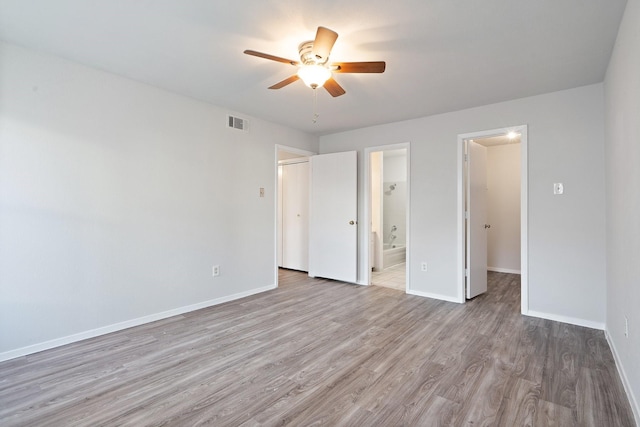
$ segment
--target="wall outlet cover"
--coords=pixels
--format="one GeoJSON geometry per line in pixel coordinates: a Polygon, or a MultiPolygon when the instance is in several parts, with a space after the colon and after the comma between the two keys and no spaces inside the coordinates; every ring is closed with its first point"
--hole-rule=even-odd
{"type": "Polygon", "coordinates": [[[562,183],[554,183],[554,195],[562,195],[564,191],[564,188],[562,183]]]}

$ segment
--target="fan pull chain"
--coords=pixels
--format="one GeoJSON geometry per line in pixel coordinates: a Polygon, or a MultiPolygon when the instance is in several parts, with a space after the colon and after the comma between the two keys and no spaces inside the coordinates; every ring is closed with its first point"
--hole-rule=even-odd
{"type": "Polygon", "coordinates": [[[313,117],[312,121],[313,123],[317,123],[317,118],[318,120],[319,115],[317,112],[317,88],[313,88],[313,117]]]}

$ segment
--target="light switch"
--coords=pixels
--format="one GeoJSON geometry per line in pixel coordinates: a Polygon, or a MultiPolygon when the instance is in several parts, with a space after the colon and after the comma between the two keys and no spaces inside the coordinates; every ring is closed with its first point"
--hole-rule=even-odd
{"type": "Polygon", "coordinates": [[[561,183],[554,183],[554,195],[562,195],[564,191],[563,184],[561,183]]]}

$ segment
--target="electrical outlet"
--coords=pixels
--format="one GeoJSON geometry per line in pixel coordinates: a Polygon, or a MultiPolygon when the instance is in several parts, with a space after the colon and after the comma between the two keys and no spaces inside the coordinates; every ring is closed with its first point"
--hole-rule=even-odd
{"type": "Polygon", "coordinates": [[[629,334],[628,324],[628,320],[626,316],[624,318],[625,323],[624,334],[625,338],[628,338],[629,334]]]}
{"type": "Polygon", "coordinates": [[[422,262],[421,265],[421,271],[426,272],[427,270],[427,264],[426,262],[422,262]]]}
{"type": "Polygon", "coordinates": [[[554,183],[554,195],[562,195],[564,192],[564,188],[562,183],[554,183]]]}
{"type": "Polygon", "coordinates": [[[220,268],[217,264],[216,266],[213,266],[213,277],[216,277],[220,275],[220,268]]]}

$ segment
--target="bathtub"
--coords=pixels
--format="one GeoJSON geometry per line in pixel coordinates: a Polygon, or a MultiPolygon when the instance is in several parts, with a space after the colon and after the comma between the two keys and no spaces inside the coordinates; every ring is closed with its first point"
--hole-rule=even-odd
{"type": "Polygon", "coordinates": [[[385,269],[392,266],[406,262],[406,247],[403,245],[392,245],[395,247],[391,247],[387,244],[384,244],[383,249],[383,268],[385,269]]]}

